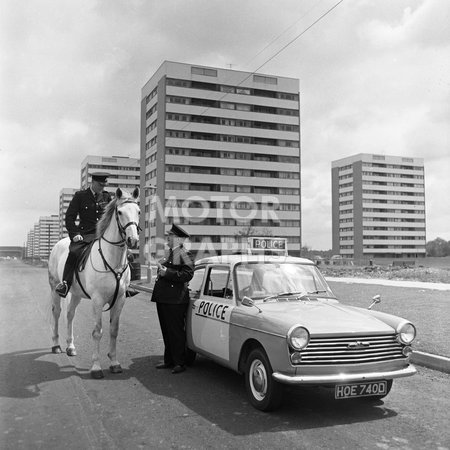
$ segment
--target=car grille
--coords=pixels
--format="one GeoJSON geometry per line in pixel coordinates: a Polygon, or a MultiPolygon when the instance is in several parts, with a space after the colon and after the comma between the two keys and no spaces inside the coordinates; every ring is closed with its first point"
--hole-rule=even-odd
{"type": "Polygon", "coordinates": [[[374,335],[343,337],[311,338],[310,342],[306,348],[302,352],[301,365],[361,364],[366,363],[389,361],[406,358],[401,351],[403,347],[396,339],[394,334],[387,335],[374,335]]]}

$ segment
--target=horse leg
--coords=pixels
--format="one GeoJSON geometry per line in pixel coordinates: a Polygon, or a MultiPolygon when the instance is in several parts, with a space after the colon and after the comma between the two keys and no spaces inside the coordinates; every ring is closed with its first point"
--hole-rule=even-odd
{"type": "Polygon", "coordinates": [[[92,378],[99,379],[104,377],[99,360],[100,346],[100,341],[102,337],[103,332],[102,327],[102,318],[103,302],[99,301],[98,299],[92,298],[93,306],[93,312],[95,324],[94,329],[92,333],[94,348],[92,358],[92,365],[90,373],[92,378]]]}
{"type": "Polygon", "coordinates": [[[76,309],[79,304],[82,298],[71,293],[71,296],[68,307],[67,314],[67,336],[66,341],[67,343],[66,352],[68,356],[76,356],[76,350],[74,345],[73,328],[73,322],[75,314],[76,309]]]}
{"type": "Polygon", "coordinates": [[[110,312],[110,347],[109,351],[108,356],[111,362],[110,369],[111,373],[122,373],[122,369],[120,364],[116,358],[116,350],[117,338],[119,330],[119,321],[121,312],[125,302],[125,296],[121,296],[121,297],[117,299],[116,303],[113,308],[110,312]]]}
{"type": "Polygon", "coordinates": [[[52,312],[52,340],[53,344],[52,349],[52,353],[63,353],[59,344],[59,319],[61,312],[61,297],[52,290],[51,294],[52,300],[51,306],[52,312]]]}

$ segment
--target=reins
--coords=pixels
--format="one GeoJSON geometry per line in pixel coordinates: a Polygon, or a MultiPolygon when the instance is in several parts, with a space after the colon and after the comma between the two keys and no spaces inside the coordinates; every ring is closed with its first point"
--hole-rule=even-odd
{"type": "Polygon", "coordinates": [[[103,237],[103,235],[99,240],[99,246],[98,250],[105,266],[107,268],[114,274],[116,281],[116,285],[114,294],[112,302],[111,302],[109,307],[105,312],[110,310],[114,305],[117,299],[119,287],[120,285],[120,281],[124,273],[128,268],[128,264],[125,265],[122,271],[120,271],[116,272],[107,261],[105,257],[101,248],[101,241],[103,237]]]}

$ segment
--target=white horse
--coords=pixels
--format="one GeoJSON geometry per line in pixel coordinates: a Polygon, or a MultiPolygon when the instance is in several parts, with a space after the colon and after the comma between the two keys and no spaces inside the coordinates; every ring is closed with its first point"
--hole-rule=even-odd
{"type": "MultiPolygon", "coordinates": [[[[109,304],[110,316],[110,347],[108,355],[111,362],[110,369],[111,373],[122,373],[122,368],[116,358],[116,344],[119,327],[119,319],[125,300],[125,294],[130,281],[130,271],[127,258],[127,248],[136,248],[138,243],[139,221],[140,210],[137,201],[139,194],[139,189],[135,188],[132,195],[118,188],[115,197],[106,207],[102,217],[97,225],[97,236],[89,250],[87,258],[81,271],[77,270],[68,297],[67,320],[67,344],[66,353],[70,356],[76,355],[73,336],[73,321],[76,308],[80,302],[81,298],[91,298],[95,325],[92,334],[94,345],[90,375],[94,378],[103,378],[103,373],[99,361],[100,342],[102,335],[102,313],[106,304],[109,304]]],[[[56,285],[61,281],[64,267],[68,254],[70,242],[69,238],[64,238],[55,245],[50,255],[48,267],[51,296],[53,342],[52,353],[61,353],[61,348],[59,344],[58,323],[61,311],[61,298],[55,291],[56,285]]]]}

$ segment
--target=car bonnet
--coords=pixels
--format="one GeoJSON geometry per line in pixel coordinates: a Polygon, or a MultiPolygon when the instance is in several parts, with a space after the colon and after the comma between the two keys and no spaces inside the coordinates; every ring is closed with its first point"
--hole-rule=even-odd
{"type": "Polygon", "coordinates": [[[372,315],[369,311],[362,309],[347,307],[341,304],[318,300],[311,301],[256,303],[261,312],[257,311],[255,307],[251,308],[245,307],[237,308],[241,311],[234,310],[233,320],[236,324],[260,329],[264,331],[276,333],[284,333],[292,326],[297,324],[306,327],[311,334],[317,335],[363,333],[389,333],[393,331],[392,327],[372,315]]]}

